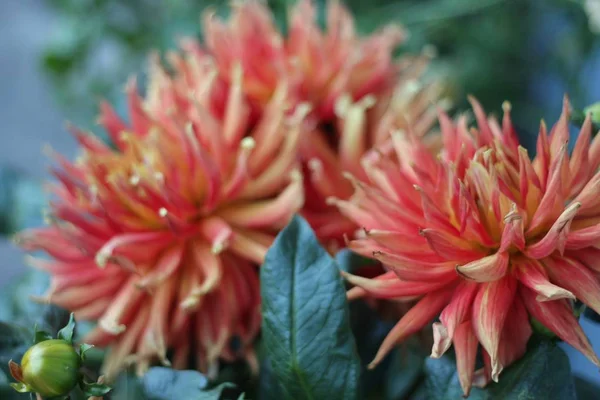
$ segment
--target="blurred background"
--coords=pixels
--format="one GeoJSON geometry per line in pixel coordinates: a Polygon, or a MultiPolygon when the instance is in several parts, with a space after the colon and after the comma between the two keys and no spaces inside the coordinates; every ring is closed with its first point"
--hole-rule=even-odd
{"type": "MultiPolygon", "coordinates": [[[[41,187],[49,164],[41,149],[48,145],[71,158],[75,155],[75,143],[64,128],[64,121],[72,121],[84,128],[97,131],[94,121],[98,99],[107,98],[121,110],[123,105],[122,88],[128,76],[143,73],[148,51],[174,48],[179,36],[200,35],[199,15],[209,5],[225,15],[228,2],[213,0],[1,0],[0,5],[0,115],[2,138],[0,149],[0,233],[1,284],[23,271],[22,256],[10,243],[9,238],[16,230],[41,224],[46,195],[41,187]]],[[[456,111],[466,109],[465,94],[477,96],[488,111],[500,112],[502,101],[509,100],[513,105],[513,116],[526,146],[531,148],[541,118],[554,123],[560,112],[563,94],[568,93],[576,109],[600,100],[600,0],[345,0],[357,17],[357,29],[366,33],[386,22],[401,22],[410,32],[410,38],[400,52],[418,52],[426,45],[433,45],[438,52],[429,73],[444,76],[450,84],[448,94],[453,98],[456,111]]],[[[580,355],[567,348],[577,374],[600,382],[598,371],[580,355]]],[[[280,24],[285,29],[284,16],[292,0],[268,0],[280,24]]],[[[600,328],[586,319],[583,326],[592,337],[596,350],[600,353],[600,328]]],[[[316,0],[322,9],[324,0],[316,0]]]]}

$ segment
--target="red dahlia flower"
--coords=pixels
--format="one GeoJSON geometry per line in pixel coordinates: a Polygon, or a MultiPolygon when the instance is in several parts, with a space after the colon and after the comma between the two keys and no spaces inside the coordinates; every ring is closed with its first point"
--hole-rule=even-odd
{"type": "Polygon", "coordinates": [[[382,345],[372,364],[377,364],[394,345],[419,330],[441,312],[440,322],[434,323],[432,357],[439,357],[453,344],[455,349],[460,381],[466,395],[473,383],[483,385],[491,379],[497,381],[502,370],[524,354],[531,331],[529,319],[534,318],[585,355],[596,365],[600,363],[573,313],[573,300],[578,299],[594,310],[600,311],[600,173],[600,135],[591,140],[592,126],[588,115],[571,154],[567,151],[569,108],[566,100],[561,118],[548,134],[542,121],[537,144],[537,155],[532,159],[519,142],[510,118],[510,106],[506,102],[501,126],[494,118],[487,118],[479,103],[472,101],[478,128],[469,130],[464,116],[454,123],[442,112],[439,117],[443,147],[439,155],[432,154],[410,130],[392,134],[397,159],[381,157],[371,159],[367,182],[353,181],[357,192],[350,201],[334,200],[346,216],[365,229],[365,236],[349,244],[354,251],[381,261],[390,271],[372,280],[348,274],[347,279],[357,286],[349,291],[349,297],[368,297],[418,300],[417,304],[401,318],[382,345]],[[476,356],[479,345],[483,348],[485,367],[474,374],[476,356]]]}
{"type": "Polygon", "coordinates": [[[257,122],[250,121],[248,102],[242,88],[245,78],[239,64],[232,68],[228,87],[216,79],[219,72],[209,57],[201,58],[185,54],[172,56],[173,75],[168,75],[157,62],[152,65],[146,99],[140,99],[133,82],[127,88],[130,124],[123,123],[108,104],[102,104],[100,120],[117,149],[111,149],[92,136],[73,129],[84,154],[74,164],[57,155],[58,168],[53,172],[60,182],[52,187],[57,199],[51,205],[49,227],[27,231],[18,236],[18,243],[28,251],[43,250],[52,257],[53,261],[33,260],[33,264],[51,274],[53,283],[44,299],[74,312],[79,319],[98,320],[98,325],[83,341],[102,346],[113,345],[104,369],[110,378],[128,361],[136,361],[141,372],[156,359],[180,369],[186,367],[190,354],[197,357],[199,370],[213,370],[219,361],[253,356],[252,343],[260,324],[260,302],[257,269],[274,237],[303,203],[302,179],[296,163],[296,148],[306,107],[298,107],[295,114],[286,116],[286,84],[279,85],[257,122]],[[172,360],[167,360],[167,350],[172,350],[172,360]]]}
{"type": "Polygon", "coordinates": [[[336,208],[326,204],[326,199],[331,196],[346,198],[352,194],[352,187],[343,177],[343,172],[350,172],[358,176],[363,175],[360,159],[367,149],[382,145],[387,139],[390,127],[403,128],[410,121],[420,131],[426,132],[435,118],[435,111],[430,105],[440,95],[437,85],[424,85],[417,82],[423,73],[429,58],[428,54],[415,57],[406,56],[394,61],[392,52],[404,40],[405,34],[399,27],[390,25],[370,36],[363,37],[357,34],[352,16],[338,0],[328,0],[325,31],[318,25],[315,6],[311,0],[300,0],[290,12],[287,36],[278,30],[269,9],[260,1],[243,1],[235,4],[229,21],[218,20],[213,13],[207,13],[204,22],[205,46],[191,40],[184,41],[183,46],[201,56],[208,53],[214,58],[224,81],[228,81],[232,66],[240,62],[246,75],[242,90],[252,101],[254,113],[260,113],[262,107],[272,96],[278,84],[285,81],[290,89],[290,108],[301,102],[309,102],[313,108],[312,119],[314,129],[305,133],[301,143],[301,152],[308,177],[305,182],[307,197],[304,215],[325,244],[342,242],[343,235],[355,231],[355,225],[339,213],[336,208]]]}

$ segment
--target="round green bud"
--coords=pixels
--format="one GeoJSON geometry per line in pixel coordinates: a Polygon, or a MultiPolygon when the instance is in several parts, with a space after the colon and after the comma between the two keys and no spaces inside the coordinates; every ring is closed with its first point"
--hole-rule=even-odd
{"type": "Polygon", "coordinates": [[[74,388],[79,379],[80,357],[71,344],[63,340],[55,339],[40,342],[27,350],[22,359],[21,365],[23,382],[27,385],[34,391],[44,397],[52,397],[66,395],[74,388]]]}

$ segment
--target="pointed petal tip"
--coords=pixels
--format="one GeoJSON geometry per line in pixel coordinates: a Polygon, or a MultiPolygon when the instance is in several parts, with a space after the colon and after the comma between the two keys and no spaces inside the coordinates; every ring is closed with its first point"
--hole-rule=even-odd
{"type": "Polygon", "coordinates": [[[537,301],[542,302],[557,300],[562,299],[569,299],[575,301],[577,300],[574,294],[567,290],[557,287],[555,288],[553,287],[548,289],[552,290],[547,292],[543,294],[539,294],[536,298],[537,301]]]}
{"type": "Polygon", "coordinates": [[[441,323],[435,322],[432,327],[434,342],[430,356],[431,358],[438,359],[449,349],[452,344],[452,339],[451,339],[445,326],[441,323]]]}

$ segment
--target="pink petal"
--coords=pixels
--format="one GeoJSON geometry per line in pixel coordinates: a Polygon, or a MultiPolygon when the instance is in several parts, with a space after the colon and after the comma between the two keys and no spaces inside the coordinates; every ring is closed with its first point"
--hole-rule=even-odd
{"type": "Polygon", "coordinates": [[[474,333],[471,321],[466,321],[459,325],[456,330],[453,340],[456,355],[456,359],[459,381],[464,393],[464,397],[468,397],[471,389],[476,361],[478,342],[476,335],[474,333]]]}
{"type": "Polygon", "coordinates": [[[441,291],[431,292],[424,297],[403,316],[386,337],[380,347],[373,361],[369,364],[368,368],[371,369],[381,362],[386,355],[392,350],[395,345],[421,329],[438,314],[441,309],[447,304],[453,293],[453,289],[446,289],[441,291]]]}
{"type": "Polygon", "coordinates": [[[527,344],[532,333],[528,313],[520,297],[515,295],[513,303],[504,325],[499,346],[499,357],[501,366],[506,367],[510,365],[515,361],[522,357],[526,353],[527,344]]]}
{"type": "Polygon", "coordinates": [[[480,287],[473,304],[473,326],[480,343],[490,356],[492,368],[492,379],[496,382],[502,367],[499,357],[499,345],[501,337],[501,333],[514,298],[517,286],[517,282],[512,276],[507,276],[502,279],[492,282],[480,284],[480,287]]]}
{"type": "Polygon", "coordinates": [[[517,249],[522,251],[525,246],[525,240],[523,222],[523,218],[514,206],[510,213],[504,217],[504,230],[502,234],[501,243],[498,252],[503,252],[509,250],[513,246],[517,249]]]}
{"type": "Polygon", "coordinates": [[[469,262],[485,256],[487,254],[475,245],[465,241],[458,236],[454,236],[438,230],[432,229],[424,229],[419,233],[426,238],[431,248],[440,256],[449,261],[451,260],[459,262],[469,262]]]}
{"type": "Polygon", "coordinates": [[[553,282],[559,284],[574,294],[580,300],[595,311],[600,313],[600,283],[597,276],[584,265],[576,260],[562,257],[550,257],[542,261],[546,267],[548,274],[553,282]]]}
{"type": "Polygon", "coordinates": [[[536,301],[536,293],[528,288],[521,286],[519,292],[522,299],[529,313],[546,327],[552,331],[563,340],[578,350],[594,363],[595,365],[600,366],[600,362],[586,336],[574,315],[572,307],[566,299],[543,302],[536,301]]]}
{"type": "Polygon", "coordinates": [[[525,255],[534,259],[540,259],[548,256],[558,249],[560,254],[563,254],[566,245],[571,223],[575,217],[581,205],[580,203],[571,203],[558,218],[544,237],[536,243],[528,246],[525,250],[525,255]]]}
{"type": "Polygon", "coordinates": [[[549,279],[546,271],[539,261],[527,259],[519,259],[518,262],[513,263],[513,272],[515,277],[523,284],[537,293],[536,301],[548,301],[566,298],[569,299],[575,300],[575,295],[567,290],[551,283],[549,279]]]}
{"type": "Polygon", "coordinates": [[[404,281],[397,279],[369,279],[341,271],[342,276],[350,283],[363,289],[372,297],[381,298],[397,298],[410,297],[422,295],[441,288],[448,285],[448,282],[426,282],[404,281]]]}
{"type": "Polygon", "coordinates": [[[448,349],[451,346],[455,330],[463,322],[469,319],[472,309],[473,300],[479,288],[478,284],[472,282],[462,281],[457,287],[449,304],[445,307],[440,316],[441,323],[433,323],[434,344],[432,350],[431,357],[438,358],[442,356],[448,349]]]}

